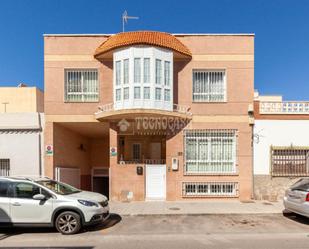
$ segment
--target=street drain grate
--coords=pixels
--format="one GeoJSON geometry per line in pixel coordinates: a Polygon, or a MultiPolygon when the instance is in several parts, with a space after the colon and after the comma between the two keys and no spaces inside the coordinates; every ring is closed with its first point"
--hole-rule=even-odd
{"type": "Polygon", "coordinates": [[[264,202],[261,204],[268,205],[273,205],[273,204],[268,202],[264,202]]]}
{"type": "Polygon", "coordinates": [[[168,209],[171,210],[176,211],[181,209],[177,207],[172,207],[168,209]]]}

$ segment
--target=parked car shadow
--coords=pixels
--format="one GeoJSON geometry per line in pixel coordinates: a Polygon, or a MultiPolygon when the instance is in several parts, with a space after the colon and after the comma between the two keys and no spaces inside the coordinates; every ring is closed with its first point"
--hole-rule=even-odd
{"type": "MultiPolygon", "coordinates": [[[[0,226],[0,241],[12,236],[27,233],[58,233],[58,232],[55,228],[51,227],[10,227],[0,226]]],[[[85,227],[78,233],[81,233],[89,231],[96,231],[105,229],[110,228],[114,226],[122,220],[121,216],[117,214],[111,213],[109,219],[105,221],[101,224],[85,227]]]]}
{"type": "Polygon", "coordinates": [[[283,210],[283,216],[291,220],[305,225],[309,225],[309,218],[306,217],[295,213],[293,213],[287,210],[283,210]]]}
{"type": "Polygon", "coordinates": [[[110,228],[114,226],[120,222],[121,222],[122,218],[120,215],[113,213],[111,213],[109,219],[105,221],[101,224],[94,226],[85,227],[84,230],[87,231],[95,231],[102,230],[110,228]]]}

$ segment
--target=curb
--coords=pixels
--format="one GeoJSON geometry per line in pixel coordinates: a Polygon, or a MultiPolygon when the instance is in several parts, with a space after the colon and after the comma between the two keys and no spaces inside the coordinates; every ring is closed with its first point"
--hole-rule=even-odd
{"type": "Polygon", "coordinates": [[[270,215],[283,216],[283,212],[269,213],[253,213],[255,212],[249,213],[176,213],[158,214],[126,214],[116,213],[114,212],[110,214],[113,214],[126,217],[144,217],[149,216],[156,217],[175,216],[217,216],[222,215],[226,216],[228,215],[230,216],[235,215],[239,216],[242,215],[246,215],[265,216],[270,215]]]}

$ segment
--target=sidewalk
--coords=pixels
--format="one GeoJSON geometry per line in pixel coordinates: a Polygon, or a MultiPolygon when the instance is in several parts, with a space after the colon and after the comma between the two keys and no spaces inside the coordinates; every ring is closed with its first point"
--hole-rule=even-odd
{"type": "Polygon", "coordinates": [[[284,209],[282,201],[277,202],[257,201],[253,201],[248,203],[244,203],[237,200],[207,200],[203,201],[179,201],[175,202],[161,201],[135,202],[128,203],[120,202],[110,202],[110,210],[112,213],[116,213],[120,215],[154,215],[187,214],[191,215],[200,214],[260,214],[281,213],[284,209]]]}

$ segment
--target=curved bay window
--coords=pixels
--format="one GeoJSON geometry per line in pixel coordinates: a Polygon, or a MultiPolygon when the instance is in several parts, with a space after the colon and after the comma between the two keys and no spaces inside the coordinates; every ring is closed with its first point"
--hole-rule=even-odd
{"type": "Polygon", "coordinates": [[[116,110],[123,109],[134,109],[138,108],[149,109],[153,109],[172,110],[173,106],[173,52],[165,49],[154,47],[139,46],[137,47],[131,47],[119,50],[113,53],[114,65],[114,104],[116,110]]]}

